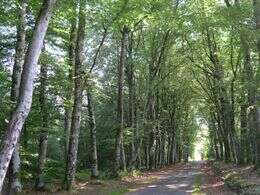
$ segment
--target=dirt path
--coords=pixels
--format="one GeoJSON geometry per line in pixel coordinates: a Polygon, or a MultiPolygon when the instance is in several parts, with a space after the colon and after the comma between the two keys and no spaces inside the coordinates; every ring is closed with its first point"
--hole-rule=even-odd
{"type": "Polygon", "coordinates": [[[77,187],[77,191],[73,193],[70,193],[62,191],[52,193],[42,192],[25,192],[26,195],[95,195],[164,195],[184,195],[188,194],[199,195],[233,195],[237,194],[233,192],[226,187],[219,177],[216,176],[207,162],[193,162],[186,164],[178,164],[171,166],[162,168],[162,169],[144,173],[138,178],[133,178],[133,180],[125,181],[108,180],[102,185],[92,185],[87,182],[85,183],[79,183],[77,187]]]}
{"type": "Polygon", "coordinates": [[[224,186],[223,182],[212,173],[210,167],[204,162],[194,162],[188,164],[179,166],[179,167],[162,172],[159,176],[157,181],[150,184],[146,186],[141,187],[132,189],[129,189],[129,193],[127,195],[177,195],[196,194],[223,195],[231,195],[236,194],[231,191],[225,186],[224,186]]]}

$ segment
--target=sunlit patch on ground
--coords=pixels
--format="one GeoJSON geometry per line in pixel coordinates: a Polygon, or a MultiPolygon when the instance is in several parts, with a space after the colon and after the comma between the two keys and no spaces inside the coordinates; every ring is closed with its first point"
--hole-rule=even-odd
{"type": "Polygon", "coordinates": [[[172,184],[166,185],[167,188],[174,189],[179,189],[180,188],[189,186],[189,184],[182,183],[180,184],[172,184]]]}

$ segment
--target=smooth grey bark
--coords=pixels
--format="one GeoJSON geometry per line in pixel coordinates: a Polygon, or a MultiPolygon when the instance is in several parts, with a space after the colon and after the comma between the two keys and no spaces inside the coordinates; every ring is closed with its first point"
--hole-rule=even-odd
{"type": "Polygon", "coordinates": [[[69,146],[66,175],[65,182],[65,189],[70,191],[75,181],[75,176],[77,161],[79,134],[81,122],[82,102],[83,93],[82,86],[82,70],[84,46],[85,35],[86,17],[85,8],[86,4],[86,0],[81,0],[80,2],[79,21],[77,34],[77,38],[75,52],[75,58],[74,81],[74,102],[72,116],[70,135],[69,146]]]}
{"type": "MultiPolygon", "coordinates": [[[[127,29],[124,25],[124,27],[122,31],[121,46],[120,53],[120,57],[118,65],[118,84],[117,88],[118,92],[117,97],[117,116],[118,128],[116,137],[116,141],[115,162],[115,171],[117,172],[120,168],[121,161],[119,160],[123,160],[125,159],[120,156],[124,153],[121,151],[123,148],[123,140],[124,120],[124,111],[123,96],[124,76],[125,61],[126,57],[126,51],[125,53],[126,47],[127,29]]],[[[123,166],[126,162],[122,162],[123,166]]]]}
{"type": "Polygon", "coordinates": [[[45,185],[44,178],[44,171],[47,155],[48,138],[49,118],[47,102],[47,80],[48,72],[47,68],[48,65],[44,62],[43,61],[41,65],[40,76],[40,91],[39,97],[41,116],[41,120],[42,118],[41,125],[41,131],[39,137],[39,143],[38,162],[36,179],[35,184],[35,188],[38,190],[44,190],[45,185]]]}
{"type": "Polygon", "coordinates": [[[33,37],[29,47],[27,51],[23,67],[19,94],[18,101],[17,105],[13,112],[5,134],[0,152],[0,191],[2,190],[4,178],[5,178],[8,167],[14,150],[20,136],[23,125],[30,111],[32,101],[33,89],[33,85],[34,79],[36,75],[36,66],[38,62],[39,55],[40,55],[44,39],[48,26],[52,13],[53,7],[54,9],[55,0],[44,0],[42,6],[41,10],[36,23],[35,28],[33,32],[33,37]]]}
{"type": "MultiPolygon", "coordinates": [[[[26,45],[26,29],[25,31],[26,25],[26,0],[20,0],[17,9],[18,14],[17,21],[17,25],[16,48],[14,64],[12,77],[11,94],[11,100],[13,104],[17,104],[17,99],[19,95],[19,90],[21,78],[22,71],[22,67],[24,62],[25,49],[26,45]]],[[[19,177],[20,165],[19,144],[18,142],[13,153],[9,167],[8,174],[9,183],[8,188],[7,190],[9,194],[15,194],[20,192],[22,188],[22,186],[19,177]]]]}

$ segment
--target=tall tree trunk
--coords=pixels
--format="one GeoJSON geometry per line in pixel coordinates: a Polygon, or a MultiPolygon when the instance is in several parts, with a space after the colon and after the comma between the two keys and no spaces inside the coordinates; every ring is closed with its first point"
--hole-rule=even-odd
{"type": "Polygon", "coordinates": [[[20,136],[21,130],[26,119],[30,111],[32,101],[33,89],[33,84],[34,78],[36,74],[36,66],[38,62],[39,55],[40,55],[44,39],[48,26],[52,13],[53,8],[56,0],[44,0],[43,4],[34,29],[33,36],[31,43],[26,54],[21,79],[20,89],[19,94],[17,106],[14,110],[9,123],[3,140],[1,149],[0,154],[0,192],[2,189],[4,180],[7,170],[9,164],[14,150],[18,140],[20,136]]]}
{"type": "Polygon", "coordinates": [[[252,152],[250,152],[250,145],[254,147],[255,144],[251,145],[249,140],[252,135],[250,137],[249,134],[254,134],[255,131],[252,124],[251,126],[248,122],[249,117],[247,115],[247,110],[249,106],[253,106],[255,101],[255,92],[254,88],[255,85],[250,81],[253,77],[253,70],[251,60],[250,49],[247,41],[244,34],[243,35],[241,31],[240,36],[241,44],[243,49],[244,57],[244,65],[242,73],[243,94],[242,95],[241,99],[242,103],[240,110],[240,117],[241,139],[241,149],[242,163],[249,162],[250,162],[252,158],[251,157],[252,152]],[[248,95],[247,101],[245,93],[249,94],[248,95]],[[250,132],[248,130],[249,128],[250,132]]]}
{"type": "Polygon", "coordinates": [[[125,150],[124,145],[124,139],[122,139],[121,146],[121,156],[122,166],[122,170],[126,172],[127,171],[126,158],[125,150]]]}
{"type": "Polygon", "coordinates": [[[149,160],[150,162],[149,155],[149,143],[147,139],[146,142],[144,146],[145,148],[145,163],[146,169],[149,169],[149,160]]]}
{"type": "Polygon", "coordinates": [[[163,132],[162,136],[162,140],[161,155],[161,167],[164,167],[166,164],[166,132],[163,132]]]}
{"type": "Polygon", "coordinates": [[[72,116],[70,135],[69,146],[66,175],[65,182],[65,189],[70,191],[75,181],[75,177],[77,161],[78,146],[80,126],[81,124],[82,101],[83,96],[82,91],[82,67],[83,61],[84,45],[85,33],[86,17],[85,8],[86,4],[86,0],[80,0],[79,23],[78,25],[77,38],[75,50],[75,57],[74,80],[74,102],[72,116]]]}
{"type": "MultiPolygon", "coordinates": [[[[17,103],[17,99],[19,96],[19,90],[21,78],[22,70],[22,66],[24,62],[24,58],[26,43],[26,39],[25,41],[26,35],[26,0],[20,0],[18,5],[17,12],[18,10],[17,27],[17,35],[16,46],[15,61],[13,69],[12,79],[11,94],[11,99],[12,103],[16,104],[17,103]]],[[[19,177],[20,165],[19,144],[18,142],[13,153],[9,167],[8,174],[9,183],[7,191],[10,194],[15,194],[20,192],[22,187],[21,184],[19,177]]]]}
{"type": "Polygon", "coordinates": [[[40,98],[39,100],[40,104],[41,118],[42,118],[41,125],[42,125],[40,134],[39,139],[39,150],[37,174],[36,178],[35,187],[38,190],[44,190],[45,185],[44,178],[44,169],[46,161],[47,155],[48,135],[48,129],[49,127],[48,122],[49,118],[47,100],[47,89],[46,91],[47,85],[47,78],[48,74],[47,65],[44,61],[41,65],[40,80],[40,95],[39,93],[40,98]]]}
{"type": "Polygon", "coordinates": [[[219,152],[217,144],[218,143],[217,134],[217,129],[214,119],[213,114],[211,114],[210,121],[210,136],[212,140],[213,148],[214,146],[215,158],[217,160],[221,159],[220,158],[219,152]]]}
{"type": "MultiPolygon", "coordinates": [[[[90,128],[91,148],[91,165],[92,163],[91,170],[91,178],[93,179],[97,179],[99,175],[98,168],[98,164],[97,147],[96,128],[96,122],[94,108],[92,92],[92,90],[91,86],[87,86],[87,92],[88,106],[87,104],[88,110],[88,119],[90,128]]],[[[104,32],[102,38],[98,47],[95,53],[92,65],[89,71],[90,75],[97,63],[97,60],[104,42],[107,35],[107,30],[108,29],[104,28],[104,32]]]]}
{"type": "Polygon", "coordinates": [[[88,118],[90,128],[91,144],[91,177],[94,178],[98,178],[99,173],[98,172],[98,165],[97,148],[96,131],[96,126],[94,110],[93,106],[92,97],[90,91],[88,91],[87,95],[88,103],[87,108],[88,106],[88,110],[89,120],[88,118]]]}
{"type": "MultiPolygon", "coordinates": [[[[67,156],[69,149],[69,142],[71,125],[72,105],[71,106],[73,100],[72,96],[73,86],[72,87],[73,79],[73,69],[75,65],[75,51],[77,36],[77,19],[76,8],[76,4],[74,1],[74,7],[73,7],[75,11],[73,13],[71,21],[70,37],[69,42],[68,53],[70,70],[69,71],[69,89],[67,93],[66,100],[67,101],[65,107],[65,119],[64,123],[65,131],[65,153],[67,156]]],[[[68,156],[64,157],[67,158],[67,157],[68,156]]]]}
{"type": "Polygon", "coordinates": [[[69,150],[69,140],[70,136],[71,122],[72,114],[72,110],[68,107],[69,108],[65,108],[65,116],[64,121],[65,137],[65,157],[63,158],[67,159],[67,155],[69,150]]]}
{"type": "MultiPolygon", "coordinates": [[[[150,92],[148,96],[148,118],[150,123],[149,128],[152,128],[150,129],[149,138],[149,168],[150,170],[154,168],[155,160],[156,142],[156,128],[154,124],[152,124],[154,121],[156,116],[155,109],[155,96],[151,90],[152,90],[151,81],[150,83],[149,90],[150,92]]],[[[149,79],[152,80],[152,78],[149,79]]],[[[150,76],[152,76],[151,74],[150,76]]]]}
{"type": "Polygon", "coordinates": [[[235,90],[235,86],[236,74],[234,70],[233,73],[234,71],[233,75],[234,74],[233,78],[231,82],[231,87],[230,91],[231,101],[228,111],[229,111],[230,121],[230,125],[231,137],[233,141],[234,147],[234,157],[235,161],[237,164],[241,164],[242,160],[241,153],[239,152],[241,152],[239,139],[235,128],[235,90]]]}
{"type": "Polygon", "coordinates": [[[131,159],[129,164],[130,164],[131,169],[134,169],[136,165],[137,156],[136,156],[138,144],[137,141],[137,130],[135,126],[136,122],[135,124],[135,92],[134,73],[134,68],[132,56],[133,50],[133,33],[129,33],[131,34],[128,34],[128,56],[126,66],[126,75],[128,87],[128,113],[129,117],[128,123],[128,127],[131,128],[132,132],[131,149],[131,159]]]}
{"type": "MultiPolygon", "coordinates": [[[[122,31],[121,45],[120,58],[118,65],[118,99],[117,112],[118,128],[116,140],[116,150],[115,167],[115,171],[118,171],[120,168],[120,161],[122,152],[121,152],[123,137],[124,122],[124,118],[123,95],[124,77],[125,57],[126,41],[128,29],[125,26],[122,31]]],[[[125,164],[125,162],[122,163],[125,164]]]]}
{"type": "Polygon", "coordinates": [[[223,142],[220,138],[219,140],[220,154],[220,160],[224,161],[222,160],[224,160],[224,153],[223,146],[223,142]]]}

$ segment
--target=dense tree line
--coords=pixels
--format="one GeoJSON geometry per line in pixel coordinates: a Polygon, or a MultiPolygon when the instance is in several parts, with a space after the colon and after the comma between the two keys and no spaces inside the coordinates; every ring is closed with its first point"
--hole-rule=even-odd
{"type": "Polygon", "coordinates": [[[41,0],[2,0],[0,4],[0,121],[1,139],[0,162],[0,190],[7,194],[19,192],[23,189],[21,183],[35,183],[35,189],[44,190],[47,184],[58,180],[67,191],[72,188],[76,180],[89,173],[91,178],[116,177],[135,170],[154,169],[183,161],[187,162],[193,153],[196,136],[201,120],[208,126],[209,136],[208,157],[239,164],[250,163],[260,166],[260,155],[259,130],[260,116],[259,99],[260,5],[260,0],[221,0],[164,0],[160,1],[146,0],[89,1],[83,0],[41,0]]]}

